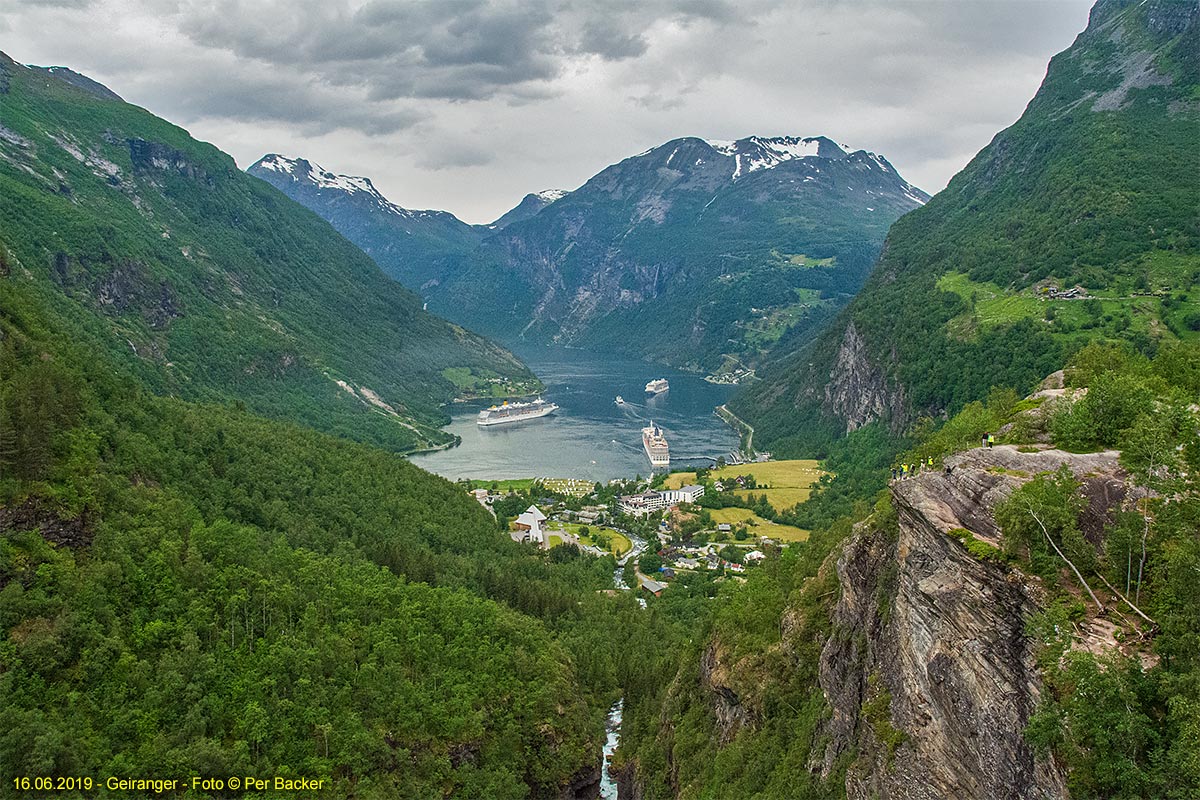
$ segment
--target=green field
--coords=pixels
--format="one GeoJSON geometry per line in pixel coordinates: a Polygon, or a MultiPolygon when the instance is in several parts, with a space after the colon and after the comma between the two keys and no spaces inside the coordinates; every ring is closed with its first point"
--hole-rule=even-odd
{"type": "Polygon", "coordinates": [[[490,480],[473,479],[469,481],[471,489],[481,488],[490,489],[503,492],[518,491],[528,491],[532,486],[536,479],[530,478],[522,479],[490,480]]]}
{"type": "Polygon", "coordinates": [[[742,326],[745,331],[745,341],[754,347],[765,348],[779,340],[785,332],[811,313],[814,308],[823,304],[818,291],[812,289],[796,288],[797,303],[760,309],[756,309],[757,315],[742,326]]]}
{"type": "Polygon", "coordinates": [[[809,538],[809,531],[788,525],[778,524],[762,518],[750,510],[735,507],[709,510],[715,523],[727,523],[734,526],[741,525],[746,525],[749,533],[755,537],[763,536],[789,542],[804,541],[809,538]]]}
{"type": "Polygon", "coordinates": [[[585,496],[594,490],[594,484],[585,480],[568,478],[523,478],[498,480],[474,479],[469,481],[471,488],[485,488],[503,492],[516,491],[529,491],[535,483],[540,483],[549,491],[579,497],[585,496]]]}
{"type": "MultiPolygon", "coordinates": [[[[726,479],[741,475],[752,475],[758,485],[757,489],[735,492],[739,496],[744,497],[750,494],[759,495],[766,494],[771,505],[778,510],[789,508],[808,499],[813,484],[824,474],[817,461],[809,459],[795,459],[730,466],[710,471],[712,479],[726,479]]],[[[673,489],[695,481],[696,472],[681,472],[668,475],[665,487],[673,489]]]]}
{"type": "MultiPolygon", "coordinates": [[[[597,546],[594,537],[582,535],[580,531],[585,527],[594,532],[602,532],[608,535],[610,540],[608,550],[619,557],[632,548],[632,543],[624,534],[608,528],[571,523],[552,521],[547,523],[547,531],[565,531],[576,537],[584,545],[597,546]]],[[[551,543],[560,543],[563,539],[559,536],[553,538],[559,541],[551,543]]]]}
{"type": "Polygon", "coordinates": [[[1132,286],[1092,291],[1087,299],[1048,299],[1034,286],[1017,291],[1002,288],[993,283],[972,281],[965,273],[951,271],[941,276],[936,284],[939,289],[958,295],[971,309],[947,321],[945,327],[948,335],[961,340],[973,339],[979,332],[1026,319],[1040,320],[1049,332],[1067,334],[1082,330],[1113,328],[1113,336],[1120,331],[1132,331],[1147,334],[1161,333],[1161,320],[1170,320],[1173,332],[1182,339],[1198,336],[1188,325],[1190,317],[1200,309],[1183,273],[1192,274],[1200,263],[1193,257],[1159,257],[1146,260],[1147,287],[1139,290],[1132,286]],[[1164,300],[1171,300],[1169,309],[1164,300]],[[1152,289],[1160,294],[1147,293],[1152,289]]]}

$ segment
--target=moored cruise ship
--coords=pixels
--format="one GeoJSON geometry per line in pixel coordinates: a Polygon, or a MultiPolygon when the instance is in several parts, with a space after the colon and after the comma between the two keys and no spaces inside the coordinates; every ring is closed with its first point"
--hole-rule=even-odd
{"type": "Polygon", "coordinates": [[[645,391],[650,394],[658,394],[669,390],[669,384],[667,380],[663,378],[659,378],[648,382],[645,387],[645,391]]]}
{"type": "Polygon", "coordinates": [[[545,401],[540,397],[533,401],[524,403],[511,403],[505,402],[499,406],[492,406],[479,412],[477,422],[481,426],[489,426],[538,418],[551,414],[560,407],[556,404],[545,401]]]}
{"type": "Polygon", "coordinates": [[[644,449],[653,466],[669,466],[669,447],[661,428],[651,422],[649,426],[642,429],[642,434],[644,449]]]}

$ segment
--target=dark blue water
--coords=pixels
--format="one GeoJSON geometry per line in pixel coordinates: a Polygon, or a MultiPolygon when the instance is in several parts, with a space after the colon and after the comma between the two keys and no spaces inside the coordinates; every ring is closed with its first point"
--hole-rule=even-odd
{"type": "Polygon", "coordinates": [[[642,448],[640,430],[652,419],[663,428],[670,443],[673,467],[702,462],[687,457],[724,455],[738,448],[738,435],[714,414],[714,408],[727,400],[734,388],[709,384],[699,376],[641,362],[624,360],[585,351],[558,348],[518,349],[518,354],[547,386],[543,397],[561,407],[554,415],[531,421],[481,428],[474,423],[481,404],[456,406],[448,431],[462,437],[462,445],[449,450],[412,457],[413,464],[452,479],[468,478],[571,477],[600,481],[650,474],[651,466],[642,448]],[[651,378],[667,377],[670,391],[648,399],[643,388],[651,378]],[[616,406],[613,399],[621,394],[629,405],[616,406]]]}

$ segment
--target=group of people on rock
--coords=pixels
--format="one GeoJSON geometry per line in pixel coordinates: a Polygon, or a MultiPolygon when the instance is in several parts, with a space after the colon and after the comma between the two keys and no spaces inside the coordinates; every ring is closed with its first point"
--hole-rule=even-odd
{"type": "Polygon", "coordinates": [[[928,457],[924,463],[919,458],[916,462],[910,463],[903,463],[892,467],[891,472],[891,481],[902,480],[911,477],[919,473],[923,466],[932,472],[934,465],[934,461],[933,457],[928,457]]]}
{"type": "MultiPolygon", "coordinates": [[[[931,472],[934,467],[934,459],[931,455],[923,462],[919,459],[913,463],[902,463],[891,468],[891,480],[894,481],[907,479],[921,472],[923,467],[931,472]]],[[[985,448],[991,448],[995,442],[995,435],[990,433],[983,433],[980,445],[985,448]]],[[[947,464],[944,468],[945,475],[951,475],[952,467],[947,464]]]]}

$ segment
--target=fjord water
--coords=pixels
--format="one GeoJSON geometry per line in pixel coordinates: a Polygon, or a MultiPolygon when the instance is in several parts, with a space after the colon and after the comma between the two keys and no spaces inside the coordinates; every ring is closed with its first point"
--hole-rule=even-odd
{"type": "Polygon", "coordinates": [[[497,426],[480,427],[474,422],[483,403],[455,405],[448,431],[461,437],[463,443],[448,450],[412,456],[412,462],[423,468],[451,479],[472,478],[571,477],[600,481],[648,474],[652,470],[641,444],[641,429],[652,420],[663,427],[671,447],[673,466],[704,461],[688,461],[688,457],[725,455],[738,448],[738,436],[713,411],[730,397],[735,387],[710,384],[698,375],[573,348],[513,348],[546,385],[544,398],[561,406],[551,417],[497,426]],[[648,398],[643,387],[651,378],[667,377],[670,391],[648,398]],[[622,395],[629,405],[616,406],[615,396],[622,395]]]}

